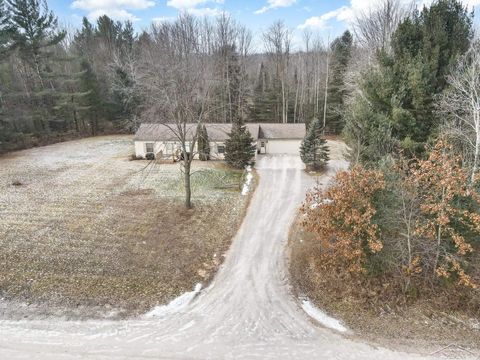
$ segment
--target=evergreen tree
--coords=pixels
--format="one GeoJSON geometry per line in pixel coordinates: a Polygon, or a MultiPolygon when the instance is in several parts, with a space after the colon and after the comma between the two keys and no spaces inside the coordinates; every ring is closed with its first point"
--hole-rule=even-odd
{"type": "Polygon", "coordinates": [[[439,0],[420,12],[416,12],[401,23],[392,37],[392,55],[382,52],[378,54],[378,67],[370,68],[362,77],[358,92],[347,113],[347,125],[344,133],[350,141],[349,145],[354,151],[356,160],[366,163],[376,162],[396,148],[402,148],[407,156],[419,155],[424,151],[424,145],[433,135],[438,124],[435,114],[434,100],[445,88],[448,71],[457,58],[467,50],[472,36],[472,16],[459,0],[439,0]]]}
{"type": "Polygon", "coordinates": [[[116,23],[110,18],[106,15],[102,15],[97,20],[97,25],[95,35],[104,42],[110,52],[113,52],[115,48],[118,43],[119,34],[121,33],[121,23],[116,23]]]}
{"type": "Polygon", "coordinates": [[[341,113],[344,107],[344,98],[346,94],[345,85],[345,76],[350,59],[353,45],[353,38],[350,32],[347,30],[343,35],[336,39],[334,41],[331,46],[332,52],[332,59],[330,69],[331,73],[329,82],[328,93],[327,114],[326,123],[328,128],[338,134],[343,130],[344,124],[344,120],[341,113]]]}
{"type": "Polygon", "coordinates": [[[137,109],[142,101],[137,83],[135,78],[133,78],[132,74],[129,70],[129,67],[124,64],[118,64],[114,69],[111,86],[112,98],[112,107],[116,112],[117,117],[120,121],[119,126],[123,129],[131,131],[136,131],[138,126],[136,117],[137,113],[137,109]]]}
{"type": "Polygon", "coordinates": [[[270,76],[264,63],[262,62],[259,70],[258,79],[256,82],[255,87],[253,92],[254,96],[251,109],[250,110],[250,115],[253,121],[258,122],[274,122],[281,118],[281,108],[280,99],[278,95],[278,82],[270,76]]]}
{"type": "Polygon", "coordinates": [[[235,168],[243,168],[246,166],[251,164],[256,151],[256,146],[253,145],[254,141],[249,131],[245,125],[244,120],[240,112],[237,110],[230,112],[232,124],[232,130],[228,138],[225,143],[225,161],[231,166],[235,168]]]}
{"type": "Polygon", "coordinates": [[[46,1],[34,0],[7,0],[12,14],[11,16],[10,23],[15,30],[12,36],[14,43],[18,48],[22,59],[32,67],[38,76],[44,88],[43,75],[48,70],[46,62],[54,56],[51,48],[61,42],[67,34],[63,31],[57,31],[58,21],[54,13],[49,10],[46,1]]]}
{"type": "Polygon", "coordinates": [[[416,148],[423,149],[423,144],[429,137],[437,124],[434,113],[434,98],[446,88],[446,76],[458,57],[468,50],[470,41],[473,35],[472,28],[472,16],[459,0],[440,0],[429,7],[425,7],[421,13],[417,12],[402,22],[393,36],[392,43],[393,55],[389,57],[382,54],[381,65],[390,78],[390,83],[384,84],[393,90],[392,97],[386,98],[377,92],[378,100],[389,105],[387,110],[392,118],[392,135],[404,145],[410,144],[414,147],[406,150],[415,152],[416,148]]]}
{"type": "Polygon", "coordinates": [[[93,26],[86,17],[83,17],[82,22],[82,28],[74,34],[74,39],[73,46],[77,55],[90,60],[90,58],[93,54],[93,50],[95,46],[94,42],[95,30],[93,26]]]}
{"type": "Polygon", "coordinates": [[[197,141],[198,147],[199,157],[201,161],[208,161],[210,158],[210,150],[209,139],[206,127],[204,124],[199,124],[197,128],[197,135],[198,139],[197,141]]]}
{"type": "MultiPolygon", "coordinates": [[[[84,123],[80,121],[82,119],[80,115],[89,109],[89,106],[82,105],[84,102],[84,98],[89,95],[90,91],[82,92],[80,88],[80,82],[83,72],[73,73],[69,78],[62,80],[57,88],[56,97],[57,95],[57,104],[55,108],[60,116],[58,122],[63,124],[63,130],[70,130],[70,125],[68,121],[69,118],[74,125],[76,132],[85,132],[86,128],[84,123]]],[[[75,67],[79,65],[74,63],[75,67]]]]}
{"type": "Polygon", "coordinates": [[[136,40],[137,42],[137,37],[134,30],[133,25],[131,21],[126,21],[122,29],[121,28],[120,38],[120,42],[119,46],[121,50],[123,56],[121,57],[127,56],[131,56],[134,52],[134,47],[136,40]]]}
{"type": "Polygon", "coordinates": [[[59,31],[57,17],[49,9],[45,1],[35,0],[7,0],[10,16],[9,24],[13,30],[11,37],[11,46],[18,50],[18,55],[27,70],[24,77],[24,85],[26,93],[17,97],[16,101],[24,104],[23,122],[32,123],[34,131],[40,134],[47,134],[51,132],[51,126],[58,127],[54,115],[57,98],[56,89],[57,82],[63,76],[55,72],[55,62],[59,60],[55,50],[67,34],[63,31],[59,31]]]}
{"type": "Polygon", "coordinates": [[[256,146],[253,145],[254,141],[249,131],[243,123],[237,123],[232,125],[232,130],[228,138],[225,143],[225,160],[232,167],[241,169],[251,164],[256,151],[256,146]]]}
{"type": "Polygon", "coordinates": [[[87,112],[83,112],[89,117],[90,130],[92,135],[96,135],[99,129],[99,120],[104,111],[104,104],[99,83],[93,68],[87,60],[82,60],[80,65],[81,69],[81,74],[79,79],[80,91],[85,94],[82,98],[82,106],[87,108],[87,112]]]}
{"type": "Polygon", "coordinates": [[[326,141],[323,137],[323,127],[319,119],[314,118],[311,122],[305,137],[302,142],[300,150],[300,155],[303,162],[309,169],[320,170],[325,167],[329,160],[329,148],[326,141]]]}
{"type": "Polygon", "coordinates": [[[9,52],[11,44],[11,36],[14,30],[10,23],[9,14],[5,5],[4,0],[0,0],[0,60],[6,56],[9,52]]]}
{"type": "MultiPolygon", "coordinates": [[[[1,70],[2,60],[7,57],[10,49],[10,42],[11,28],[9,24],[9,14],[5,6],[4,0],[0,0],[0,72],[1,70]]],[[[9,124],[8,120],[4,117],[4,108],[1,94],[2,95],[5,91],[5,88],[3,74],[0,74],[0,143],[6,140],[6,135],[9,124]]]]}

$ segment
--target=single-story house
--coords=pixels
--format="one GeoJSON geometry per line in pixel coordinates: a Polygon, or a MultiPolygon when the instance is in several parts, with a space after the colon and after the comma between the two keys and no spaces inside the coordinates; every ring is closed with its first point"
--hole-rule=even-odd
{"type": "MultiPolygon", "coordinates": [[[[298,154],[301,142],[305,135],[305,124],[301,123],[290,124],[276,123],[248,123],[246,125],[254,140],[255,145],[259,154],[298,154]]],[[[176,124],[148,123],[142,123],[134,137],[136,157],[143,158],[152,153],[154,157],[167,158],[181,155],[180,142],[176,133],[176,124]]],[[[232,128],[231,124],[206,123],[205,125],[210,143],[210,157],[213,159],[223,159],[225,151],[225,143],[232,128]]],[[[187,124],[187,141],[191,141],[197,129],[197,124],[187,124]]],[[[197,153],[196,147],[192,152],[197,153]]]]}

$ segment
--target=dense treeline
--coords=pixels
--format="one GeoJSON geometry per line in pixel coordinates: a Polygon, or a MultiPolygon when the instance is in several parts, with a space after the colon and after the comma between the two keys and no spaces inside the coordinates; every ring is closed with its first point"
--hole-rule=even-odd
{"type": "Polygon", "coordinates": [[[352,35],[348,32],[328,45],[323,43],[318,35],[305,31],[303,45],[292,46],[292,32],[281,22],[276,22],[261,36],[263,53],[252,50],[252,33],[226,14],[214,19],[202,19],[183,14],[175,22],[155,23],[146,31],[136,34],[130,22],[115,22],[107,16],[102,16],[93,23],[85,18],[80,29],[67,31],[60,28],[56,16],[43,0],[0,0],[0,149],[6,150],[27,147],[71,137],[86,136],[109,132],[134,131],[141,120],[164,121],[165,109],[158,109],[153,100],[159,96],[150,76],[159,70],[169,72],[169,60],[164,51],[173,41],[184,47],[180,52],[190,51],[201,60],[201,67],[208,76],[209,111],[204,121],[217,122],[233,122],[237,115],[247,122],[306,122],[315,117],[320,118],[331,131],[340,132],[343,126],[342,107],[345,93],[344,78],[354,45],[352,35]]]}
{"type": "Polygon", "coordinates": [[[478,292],[480,284],[480,183],[478,175],[478,160],[480,152],[480,130],[479,105],[480,77],[479,46],[473,31],[473,15],[459,0],[439,0],[422,9],[401,7],[396,0],[385,0],[382,6],[357,19],[355,29],[361,46],[355,48],[356,54],[350,61],[344,80],[343,108],[344,136],[350,148],[349,155],[353,169],[338,174],[330,190],[316,190],[309,195],[305,208],[305,227],[316,235],[323,249],[312,260],[325,282],[342,283],[354,289],[360,281],[377,295],[376,299],[410,301],[421,297],[430,299],[442,307],[452,305],[477,312],[480,308],[478,292]],[[388,19],[397,19],[394,28],[388,19]]]}
{"type": "Polygon", "coordinates": [[[99,18],[95,27],[84,19],[83,28],[72,36],[59,28],[56,16],[48,8],[47,4],[38,0],[9,1],[5,4],[2,0],[0,4],[2,19],[1,35],[2,43],[0,62],[0,147],[4,149],[27,147],[71,136],[83,136],[122,129],[134,128],[136,107],[140,102],[133,89],[135,82],[129,67],[129,61],[134,61],[137,51],[138,42],[131,23],[116,23],[105,16],[99,18]]]}

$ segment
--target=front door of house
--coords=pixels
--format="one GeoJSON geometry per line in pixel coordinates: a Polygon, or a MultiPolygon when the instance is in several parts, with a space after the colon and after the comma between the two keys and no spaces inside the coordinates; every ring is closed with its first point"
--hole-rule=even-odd
{"type": "Polygon", "coordinates": [[[266,142],[265,140],[261,140],[260,143],[260,154],[266,154],[266,142]]]}

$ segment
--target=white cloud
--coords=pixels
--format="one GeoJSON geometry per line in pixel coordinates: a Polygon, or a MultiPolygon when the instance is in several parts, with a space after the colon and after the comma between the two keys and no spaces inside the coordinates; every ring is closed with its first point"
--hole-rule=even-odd
{"type": "Polygon", "coordinates": [[[480,5],[480,0],[466,0],[465,2],[465,0],[462,2],[470,7],[468,8],[470,8],[480,5]]]}
{"type": "Polygon", "coordinates": [[[127,10],[141,10],[146,9],[155,5],[155,2],[150,0],[75,0],[70,6],[75,9],[88,10],[88,18],[95,19],[103,15],[107,15],[113,19],[118,20],[126,20],[137,21],[139,19],[127,10]]]}
{"type": "Polygon", "coordinates": [[[140,19],[131,13],[123,9],[97,9],[90,12],[89,11],[88,17],[92,20],[98,19],[100,17],[104,15],[106,15],[110,18],[115,20],[124,21],[128,20],[131,21],[136,21],[140,20],[140,19]]]}
{"type": "Polygon", "coordinates": [[[324,29],[328,26],[328,21],[332,19],[336,19],[338,21],[343,21],[350,22],[353,18],[354,14],[351,8],[346,6],[340,8],[316,17],[311,17],[304,22],[304,23],[299,26],[300,29],[311,28],[319,29],[324,29]]]}
{"type": "Polygon", "coordinates": [[[214,2],[219,4],[223,4],[224,0],[171,0],[167,1],[167,6],[173,7],[177,9],[183,9],[181,10],[195,8],[199,5],[202,5],[209,2],[214,2]]]}
{"type": "Polygon", "coordinates": [[[267,5],[258,10],[253,13],[258,14],[262,14],[270,10],[276,9],[279,8],[289,7],[293,5],[298,1],[296,0],[267,0],[267,5]]]}
{"type": "Polygon", "coordinates": [[[175,20],[177,18],[175,17],[171,17],[165,16],[163,17],[156,17],[152,18],[152,21],[156,23],[160,23],[171,22],[175,20]]]}
{"type": "Polygon", "coordinates": [[[176,10],[187,12],[193,15],[200,16],[216,16],[222,13],[223,11],[216,7],[197,7],[200,5],[205,5],[209,3],[222,4],[224,3],[224,0],[167,0],[167,6],[169,6],[178,9],[176,10]]]}
{"type": "MultiPolygon", "coordinates": [[[[343,6],[337,9],[319,16],[308,18],[303,24],[299,25],[299,29],[311,28],[324,29],[328,26],[328,22],[333,19],[340,22],[345,22],[348,24],[352,22],[356,17],[364,13],[367,13],[381,4],[385,0],[350,0],[350,6],[343,6]]],[[[462,0],[463,4],[468,6],[470,9],[480,4],[480,0],[462,0]]],[[[434,0],[420,0],[416,2],[420,9],[425,5],[430,5],[434,0]]],[[[411,0],[402,0],[400,1],[406,5],[411,4],[411,0]]]]}
{"type": "Polygon", "coordinates": [[[117,8],[140,9],[145,9],[155,5],[154,1],[144,0],[75,0],[72,4],[73,8],[88,10],[94,10],[99,8],[110,9],[117,8]]]}
{"type": "Polygon", "coordinates": [[[203,16],[217,16],[223,13],[224,11],[220,9],[216,8],[212,8],[207,7],[203,8],[192,8],[185,10],[190,14],[202,17],[203,16]]]}

